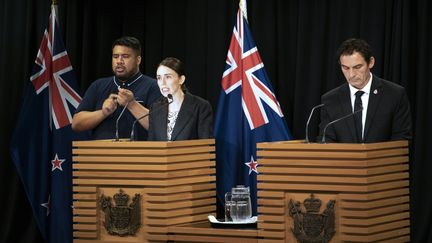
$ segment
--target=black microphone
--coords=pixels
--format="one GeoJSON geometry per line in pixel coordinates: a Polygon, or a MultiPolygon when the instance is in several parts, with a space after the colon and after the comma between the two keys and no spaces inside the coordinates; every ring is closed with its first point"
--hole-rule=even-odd
{"type": "Polygon", "coordinates": [[[138,121],[148,116],[152,113],[159,110],[168,105],[172,103],[173,101],[173,96],[170,94],[168,94],[165,100],[164,98],[161,102],[165,103],[164,104],[156,109],[153,110],[148,112],[148,113],[139,117],[133,122],[131,131],[130,140],[130,141],[134,141],[135,140],[134,136],[135,126],[138,121]]]}
{"type": "Polygon", "coordinates": [[[324,104],[321,104],[314,106],[311,111],[308,118],[306,125],[305,132],[305,143],[309,143],[310,141],[309,142],[308,132],[309,134],[308,130],[310,121],[313,114],[316,109],[324,106],[324,104]]]}
{"type": "Polygon", "coordinates": [[[322,141],[320,142],[325,143],[326,143],[325,140],[325,136],[326,130],[328,126],[342,120],[352,116],[362,111],[363,109],[363,107],[355,111],[354,112],[339,118],[334,120],[330,122],[324,127],[322,137],[322,141]]]}
{"type": "Polygon", "coordinates": [[[128,101],[122,110],[116,121],[116,125],[115,129],[116,127],[115,134],[115,141],[119,141],[119,126],[118,128],[119,121],[127,107],[129,102],[128,101]]]}

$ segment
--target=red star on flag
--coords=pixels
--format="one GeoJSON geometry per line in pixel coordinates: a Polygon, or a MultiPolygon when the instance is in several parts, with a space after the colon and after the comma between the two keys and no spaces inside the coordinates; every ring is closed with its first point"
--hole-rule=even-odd
{"type": "Polygon", "coordinates": [[[46,208],[47,210],[47,217],[49,215],[50,211],[50,194],[47,201],[47,202],[40,204],[41,206],[46,208]]]}
{"type": "Polygon", "coordinates": [[[244,164],[247,165],[249,168],[249,176],[252,172],[252,171],[256,173],[257,175],[258,173],[257,168],[258,164],[255,160],[254,162],[253,156],[251,156],[251,161],[244,164]]]}
{"type": "Polygon", "coordinates": [[[66,160],[64,159],[59,159],[57,154],[56,154],[54,159],[51,161],[52,165],[52,171],[56,170],[54,169],[60,169],[58,170],[63,171],[62,166],[61,168],[61,164],[66,160]]]}

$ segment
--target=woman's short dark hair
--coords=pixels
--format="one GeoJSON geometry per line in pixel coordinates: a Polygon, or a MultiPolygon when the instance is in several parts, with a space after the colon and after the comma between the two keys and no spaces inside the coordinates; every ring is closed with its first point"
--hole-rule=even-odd
{"type": "Polygon", "coordinates": [[[337,55],[338,61],[342,55],[351,55],[355,52],[357,52],[361,54],[367,63],[369,63],[371,59],[372,55],[372,52],[368,43],[361,39],[357,39],[353,38],[351,39],[345,40],[340,46],[337,52],[337,55]]]}
{"type": "Polygon", "coordinates": [[[141,55],[141,46],[140,42],[137,38],[128,36],[125,36],[115,40],[112,45],[112,49],[114,49],[115,46],[125,46],[130,48],[135,51],[136,55],[139,56],[141,55]]]}
{"type": "MultiPolygon", "coordinates": [[[[158,67],[160,66],[164,66],[169,68],[173,70],[180,76],[185,76],[184,67],[183,63],[178,59],[174,57],[167,57],[159,63],[158,67]]],[[[182,89],[185,93],[187,90],[185,83],[183,81],[183,83],[181,86],[182,89]]]]}

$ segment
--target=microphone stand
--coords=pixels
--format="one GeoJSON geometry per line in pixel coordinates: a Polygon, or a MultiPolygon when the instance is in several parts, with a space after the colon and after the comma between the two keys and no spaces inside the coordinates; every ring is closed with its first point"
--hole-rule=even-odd
{"type": "Polygon", "coordinates": [[[342,120],[354,115],[362,111],[363,109],[362,107],[361,109],[354,111],[354,112],[339,118],[330,122],[325,126],[323,130],[322,141],[320,142],[325,143],[326,143],[325,138],[326,130],[328,126],[342,120]]]}
{"type": "MultiPolygon", "coordinates": [[[[150,115],[153,111],[150,111],[147,114],[143,115],[135,120],[132,125],[131,133],[130,137],[130,141],[135,141],[135,136],[134,132],[136,123],[140,120],[150,115]]],[[[156,111],[163,108],[166,105],[168,105],[172,103],[173,102],[173,98],[171,94],[167,94],[168,103],[166,99],[163,100],[166,102],[166,103],[154,110],[155,112],[156,111]]]]}
{"type": "Polygon", "coordinates": [[[325,105],[324,104],[321,104],[314,106],[311,111],[308,118],[306,125],[305,134],[305,143],[310,143],[308,133],[309,133],[308,130],[309,125],[311,118],[313,114],[316,109],[321,107],[325,105]]]}
{"type": "Polygon", "coordinates": [[[116,126],[115,137],[115,141],[119,141],[119,129],[118,127],[119,121],[127,107],[129,103],[128,101],[122,110],[119,116],[116,121],[116,126]]]}

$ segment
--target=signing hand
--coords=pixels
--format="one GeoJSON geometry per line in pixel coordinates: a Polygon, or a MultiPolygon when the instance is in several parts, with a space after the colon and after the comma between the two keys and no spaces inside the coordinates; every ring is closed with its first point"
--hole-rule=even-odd
{"type": "Polygon", "coordinates": [[[118,97],[117,96],[117,101],[119,105],[124,106],[131,102],[131,101],[135,100],[135,98],[133,92],[127,89],[119,88],[118,97]]]}
{"type": "Polygon", "coordinates": [[[104,102],[102,108],[102,112],[105,117],[109,116],[111,114],[117,109],[117,105],[118,95],[116,94],[110,94],[110,95],[104,102]]]}

